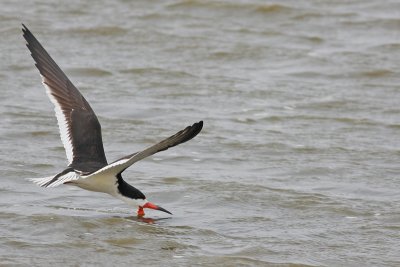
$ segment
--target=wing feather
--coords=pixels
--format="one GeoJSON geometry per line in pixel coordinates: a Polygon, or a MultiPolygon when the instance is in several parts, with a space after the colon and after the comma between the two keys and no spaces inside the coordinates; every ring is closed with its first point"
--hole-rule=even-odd
{"type": "Polygon", "coordinates": [[[27,46],[42,77],[42,82],[46,88],[46,92],[50,100],[54,105],[55,112],[59,127],[61,139],[65,149],[68,161],[70,167],[73,167],[80,171],[87,172],[92,172],[108,164],[105,155],[102,140],[100,124],[94,112],[88,103],[78,90],[72,83],[26,26],[23,24],[23,36],[27,42],[27,46]],[[88,134],[91,138],[85,138],[88,134]]]}
{"type": "Polygon", "coordinates": [[[121,158],[93,173],[89,176],[100,174],[98,173],[107,173],[111,175],[116,175],[122,172],[127,168],[136,162],[141,160],[158,152],[166,150],[169,148],[188,141],[196,136],[202,129],[203,125],[203,121],[201,121],[189,126],[173,135],[154,145],[144,150],[129,155],[121,158]]]}

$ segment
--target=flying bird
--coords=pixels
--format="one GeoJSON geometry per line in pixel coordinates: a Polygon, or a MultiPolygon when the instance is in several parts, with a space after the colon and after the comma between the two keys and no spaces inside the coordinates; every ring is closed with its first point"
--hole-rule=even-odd
{"type": "Polygon", "coordinates": [[[137,209],[137,216],[144,216],[144,208],[157,210],[172,214],[165,209],[148,201],[143,193],[138,189],[127,183],[122,177],[122,172],[136,162],[156,153],[185,142],[195,137],[202,129],[204,121],[199,121],[156,144],[138,152],[123,157],[111,163],[107,162],[103,146],[101,130],[101,126],[96,115],[90,105],[27,27],[23,23],[23,36],[39,71],[48,97],[53,104],[62,142],[65,149],[68,162],[67,168],[56,175],[42,178],[30,178],[31,181],[42,187],[54,187],[64,184],[77,186],[86,190],[106,193],[123,201],[137,209]]]}

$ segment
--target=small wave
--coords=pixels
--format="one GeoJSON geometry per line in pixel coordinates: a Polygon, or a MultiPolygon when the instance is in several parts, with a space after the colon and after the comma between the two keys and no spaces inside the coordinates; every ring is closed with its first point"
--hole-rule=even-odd
{"type": "Polygon", "coordinates": [[[395,129],[400,129],[400,124],[391,124],[387,127],[395,129]]]}
{"type": "Polygon", "coordinates": [[[121,27],[115,26],[98,26],[94,27],[91,27],[87,28],[81,27],[83,28],[72,28],[67,30],[67,32],[72,33],[86,35],[84,36],[93,35],[99,35],[106,36],[121,35],[125,34],[129,31],[128,30],[121,27]]]}
{"type": "MultiPolygon", "coordinates": [[[[191,258],[201,265],[212,266],[264,266],[287,267],[311,267],[314,265],[310,265],[294,263],[284,262],[286,263],[278,262],[280,263],[261,260],[258,255],[253,257],[238,255],[220,255],[202,256],[197,259],[195,257],[191,258]]],[[[260,250],[262,249],[253,248],[256,250],[260,250]]],[[[264,256],[260,251],[260,255],[264,256]]],[[[265,254],[265,251],[261,252],[265,254]]]]}
{"type": "Polygon", "coordinates": [[[276,13],[290,10],[291,9],[290,7],[278,4],[266,4],[259,6],[255,8],[256,11],[262,13],[276,13]]]}
{"type": "Polygon", "coordinates": [[[110,76],[113,74],[110,72],[102,69],[96,68],[71,68],[69,69],[68,70],[68,74],[71,74],[79,76],[102,77],[106,76],[110,76]]]}
{"type": "Polygon", "coordinates": [[[139,244],[143,242],[141,241],[143,240],[131,237],[126,237],[128,238],[109,239],[104,241],[107,243],[114,246],[123,247],[131,247],[139,244]]]}
{"type": "Polygon", "coordinates": [[[141,74],[156,73],[162,73],[166,71],[160,68],[150,67],[146,67],[142,68],[138,67],[139,68],[132,68],[119,70],[120,73],[134,74],[143,75],[141,74]]]}
{"type": "Polygon", "coordinates": [[[32,65],[30,64],[12,64],[8,66],[11,71],[21,71],[30,70],[32,69],[32,65]]]}
{"type": "Polygon", "coordinates": [[[366,20],[357,20],[359,21],[351,20],[347,20],[342,22],[344,25],[349,26],[355,26],[368,27],[370,26],[375,28],[378,27],[385,28],[383,29],[389,30],[394,29],[392,30],[397,30],[400,22],[400,19],[396,18],[385,18],[381,17],[383,18],[370,18],[366,20]]]}
{"type": "Polygon", "coordinates": [[[147,67],[143,68],[132,68],[119,70],[120,73],[129,74],[142,75],[146,74],[157,75],[168,75],[168,76],[172,75],[175,77],[179,77],[183,78],[188,77],[194,77],[196,76],[192,74],[184,71],[176,70],[172,70],[153,67],[147,67]]]}
{"type": "Polygon", "coordinates": [[[368,49],[371,49],[371,51],[381,50],[384,51],[398,51],[400,48],[400,43],[387,43],[385,44],[381,44],[372,46],[368,49]]]}
{"type": "Polygon", "coordinates": [[[388,76],[396,74],[392,71],[387,69],[375,69],[377,70],[373,70],[362,72],[359,74],[362,76],[370,78],[379,78],[388,76]]]}
{"type": "Polygon", "coordinates": [[[167,7],[172,8],[206,8],[215,9],[236,10],[249,10],[265,14],[276,13],[293,9],[289,7],[279,4],[264,4],[248,3],[244,2],[242,3],[238,3],[226,1],[227,2],[215,1],[188,0],[184,0],[177,3],[172,4],[167,7]]]}
{"type": "Polygon", "coordinates": [[[163,178],[163,182],[167,184],[178,184],[183,182],[183,179],[176,177],[165,177],[167,178],[163,178]]]}
{"type": "Polygon", "coordinates": [[[32,164],[31,166],[35,169],[49,169],[54,167],[54,165],[50,164],[42,163],[38,163],[40,164],[32,164]]]}
{"type": "Polygon", "coordinates": [[[36,137],[37,136],[44,136],[53,135],[53,132],[49,131],[31,131],[30,133],[31,135],[36,137]]]}

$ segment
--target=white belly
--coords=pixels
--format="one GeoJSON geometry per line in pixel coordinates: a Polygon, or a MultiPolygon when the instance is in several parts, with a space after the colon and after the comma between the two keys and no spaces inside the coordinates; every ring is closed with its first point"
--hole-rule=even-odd
{"type": "Polygon", "coordinates": [[[83,189],[91,191],[107,193],[113,195],[117,194],[117,179],[115,176],[111,176],[103,173],[101,173],[94,175],[80,178],[80,179],[72,181],[73,182],[69,183],[77,186],[83,189]]]}

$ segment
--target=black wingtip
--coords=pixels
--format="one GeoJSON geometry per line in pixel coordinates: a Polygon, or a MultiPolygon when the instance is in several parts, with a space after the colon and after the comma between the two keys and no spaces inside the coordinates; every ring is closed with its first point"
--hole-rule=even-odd
{"type": "Polygon", "coordinates": [[[27,43],[28,46],[31,43],[38,42],[36,38],[35,38],[33,34],[28,28],[27,26],[26,28],[26,25],[22,23],[23,29],[22,27],[23,36],[25,39],[27,43]]]}
{"type": "Polygon", "coordinates": [[[27,32],[31,32],[29,30],[24,23],[21,23],[23,27],[22,30],[22,31],[25,35],[27,32]]]}
{"type": "Polygon", "coordinates": [[[195,133],[194,133],[193,137],[195,136],[202,130],[203,126],[203,122],[202,120],[198,122],[193,124],[192,126],[193,128],[195,133]]]}
{"type": "Polygon", "coordinates": [[[30,31],[26,26],[26,25],[22,23],[23,29],[22,27],[23,36],[25,39],[27,43],[27,47],[28,46],[32,38],[34,38],[32,33],[30,31]]]}

